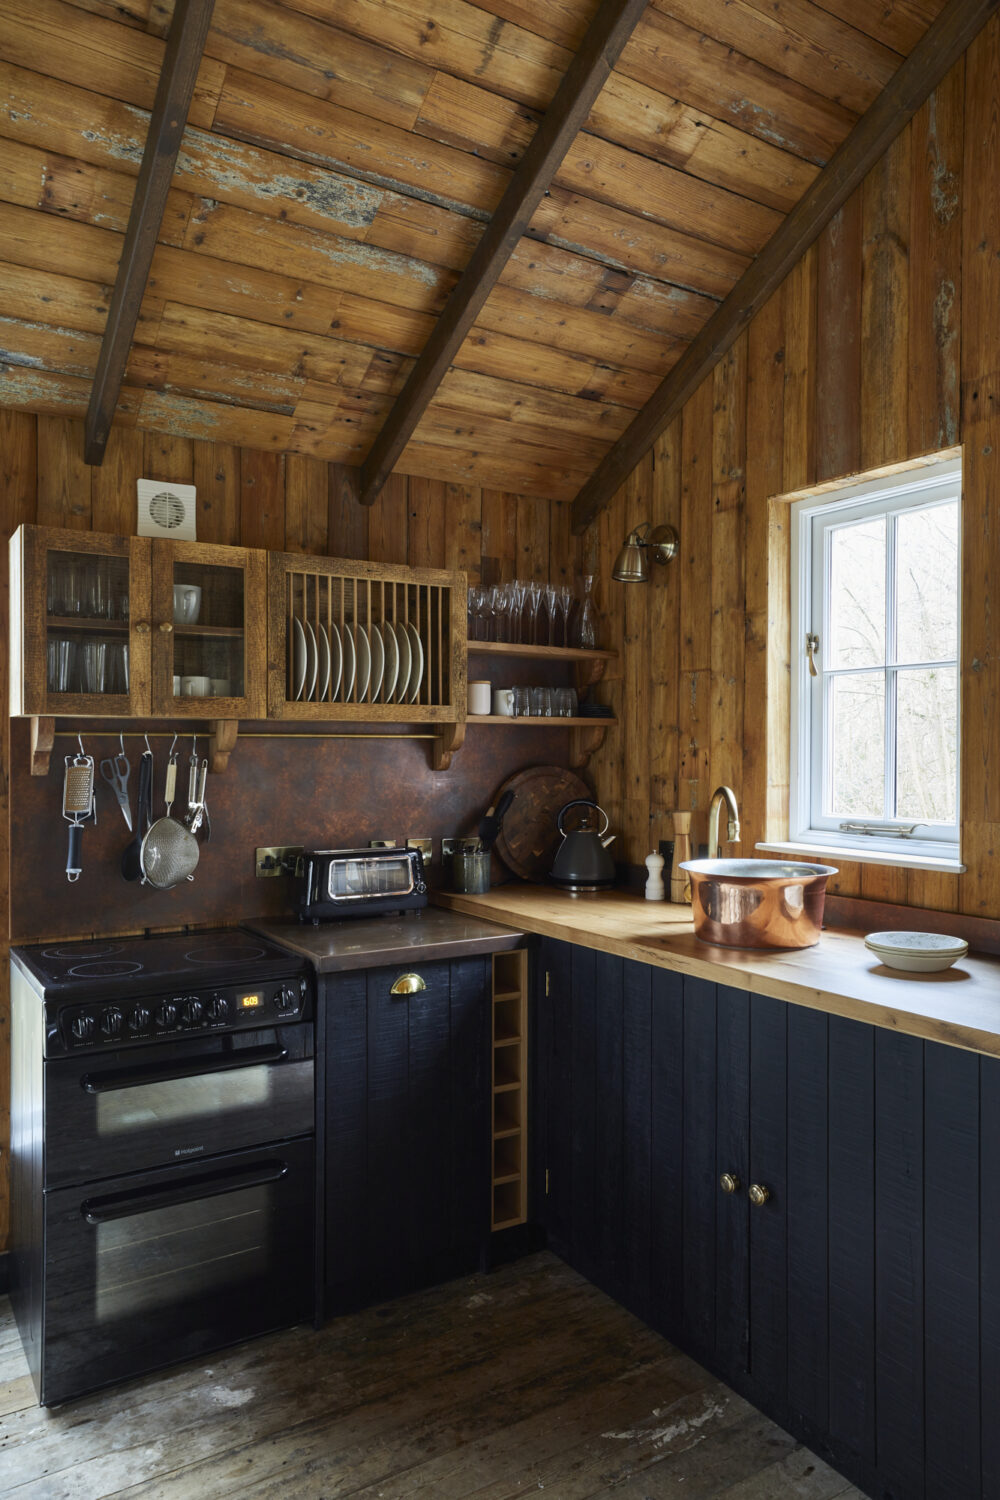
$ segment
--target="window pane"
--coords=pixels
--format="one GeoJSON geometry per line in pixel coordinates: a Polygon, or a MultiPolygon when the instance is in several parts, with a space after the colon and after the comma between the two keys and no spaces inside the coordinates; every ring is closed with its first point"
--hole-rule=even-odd
{"type": "Polygon", "coordinates": [[[883,672],[872,672],[831,679],[830,688],[830,761],[827,795],[829,805],[824,811],[827,816],[884,818],[884,734],[885,680],[883,672]]]}
{"type": "Polygon", "coordinates": [[[925,662],[954,659],[957,654],[958,580],[957,571],[958,545],[958,504],[953,500],[947,504],[900,514],[896,520],[897,632],[897,660],[901,662],[925,662]]]}
{"type": "Polygon", "coordinates": [[[957,821],[956,794],[957,772],[957,671],[951,667],[923,670],[900,671],[897,675],[897,763],[896,816],[906,820],[952,824],[957,821]]]}
{"type": "Polygon", "coordinates": [[[829,645],[826,661],[827,668],[861,667],[882,664],[885,660],[885,574],[886,522],[883,516],[834,528],[829,531],[830,547],[829,645]]]}

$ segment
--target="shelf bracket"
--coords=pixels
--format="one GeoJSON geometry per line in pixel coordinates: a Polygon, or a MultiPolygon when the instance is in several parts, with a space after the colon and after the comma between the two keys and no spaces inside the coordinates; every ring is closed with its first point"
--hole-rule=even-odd
{"type": "Polygon", "coordinates": [[[440,725],[440,734],[433,744],[433,766],[435,770],[442,771],[450,769],[452,758],[461,748],[464,742],[466,730],[466,720],[440,725]]]}
{"type": "Polygon", "coordinates": [[[209,750],[210,770],[213,774],[223,772],[227,769],[230,755],[236,744],[239,730],[239,722],[235,720],[212,720],[210,724],[210,743],[209,750]]]}
{"type": "Polygon", "coordinates": [[[608,664],[606,657],[593,657],[595,658],[573,661],[573,668],[574,685],[578,694],[582,696],[586,691],[604,677],[608,664]]]}
{"type": "Polygon", "coordinates": [[[48,774],[55,733],[55,718],[47,716],[32,716],[30,734],[30,775],[35,776],[44,776],[48,774]]]}
{"type": "Polygon", "coordinates": [[[602,746],[608,727],[608,722],[597,720],[593,725],[573,728],[570,732],[570,765],[574,770],[586,767],[591,757],[602,746]]]}

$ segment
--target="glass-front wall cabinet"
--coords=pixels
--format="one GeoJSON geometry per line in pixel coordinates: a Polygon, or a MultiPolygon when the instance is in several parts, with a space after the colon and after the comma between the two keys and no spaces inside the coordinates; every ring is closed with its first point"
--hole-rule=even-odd
{"type": "Polygon", "coordinates": [[[176,715],[199,717],[257,717],[263,715],[266,664],[265,555],[247,550],[25,526],[12,539],[11,614],[11,711],[19,714],[176,715]]]}

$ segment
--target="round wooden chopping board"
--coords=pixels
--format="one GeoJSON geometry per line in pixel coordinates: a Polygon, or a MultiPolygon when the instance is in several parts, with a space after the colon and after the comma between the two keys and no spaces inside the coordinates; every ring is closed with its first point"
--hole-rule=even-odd
{"type": "Polygon", "coordinates": [[[506,781],[495,796],[496,803],[507,789],[514,793],[514,800],[505,817],[495,848],[505,865],[517,876],[530,882],[544,882],[548,877],[560,839],[556,824],[558,813],[565,804],[577,798],[591,798],[591,791],[584,781],[570,769],[554,766],[538,766],[519,772],[506,781]]]}

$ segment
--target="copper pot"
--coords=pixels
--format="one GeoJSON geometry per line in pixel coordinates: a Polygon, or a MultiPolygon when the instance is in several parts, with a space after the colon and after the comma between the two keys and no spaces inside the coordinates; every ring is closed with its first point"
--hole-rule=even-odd
{"type": "Polygon", "coordinates": [[[817,944],[821,933],[827,878],[839,872],[833,866],[763,860],[704,859],[683,862],[681,866],[690,877],[695,936],[704,942],[730,947],[753,949],[800,949],[817,944]]]}

